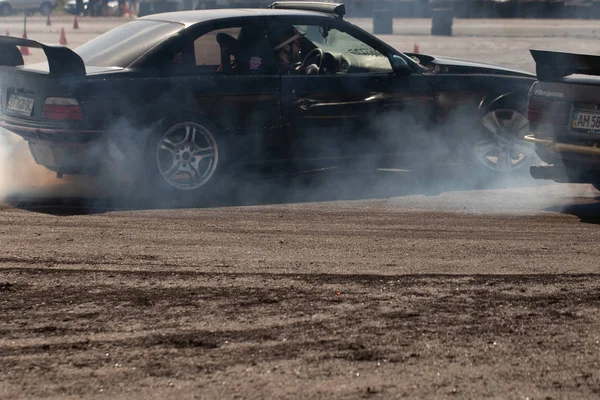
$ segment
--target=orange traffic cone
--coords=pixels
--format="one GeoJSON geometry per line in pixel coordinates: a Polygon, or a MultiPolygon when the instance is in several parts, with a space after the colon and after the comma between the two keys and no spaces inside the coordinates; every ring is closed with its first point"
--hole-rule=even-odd
{"type": "Polygon", "coordinates": [[[46,25],[49,26],[51,26],[52,25],[50,17],[50,13],[47,17],[46,25]]]}
{"type": "Polygon", "coordinates": [[[62,27],[61,30],[60,34],[60,38],[59,43],[62,45],[67,45],[67,42],[64,27],[62,27]]]}
{"type": "Polygon", "coordinates": [[[413,53],[415,54],[419,54],[419,44],[417,43],[415,43],[413,49],[413,53]]]}
{"type": "Polygon", "coordinates": [[[73,29],[79,29],[79,27],[77,15],[75,15],[74,20],[73,29]]]}
{"type": "MultiPolygon", "coordinates": [[[[20,49],[21,54],[25,56],[30,55],[31,53],[28,47],[22,46],[20,49]]],[[[25,32],[24,32],[22,37],[23,39],[27,39],[27,36],[25,32]]]]}

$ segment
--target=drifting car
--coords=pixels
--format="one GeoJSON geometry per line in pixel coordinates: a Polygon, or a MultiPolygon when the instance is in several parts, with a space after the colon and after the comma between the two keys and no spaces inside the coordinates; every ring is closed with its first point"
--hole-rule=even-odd
{"type": "Polygon", "coordinates": [[[531,133],[524,138],[535,145],[537,154],[547,165],[531,166],[531,176],[537,179],[548,179],[558,182],[591,183],[600,191],[600,57],[547,51],[532,50],[539,80],[533,84],[529,94],[528,117],[529,115],[531,133]]]}
{"type": "Polygon", "coordinates": [[[284,168],[318,168],[355,165],[381,167],[443,164],[462,161],[496,173],[509,173],[531,163],[534,147],[521,139],[528,132],[526,114],[528,92],[535,75],[484,64],[417,54],[404,54],[343,19],[344,4],[301,2],[277,2],[265,9],[228,9],[173,12],[142,17],[114,29],[73,50],[18,38],[0,37],[0,79],[1,103],[0,126],[26,139],[35,162],[57,173],[96,175],[123,165],[135,174],[137,183],[153,190],[163,190],[184,196],[208,194],[237,172],[256,166],[269,170],[284,168]],[[284,72],[280,69],[271,32],[295,31],[294,42],[302,51],[300,61],[284,72]],[[17,46],[41,47],[49,62],[25,65],[17,46]]]}

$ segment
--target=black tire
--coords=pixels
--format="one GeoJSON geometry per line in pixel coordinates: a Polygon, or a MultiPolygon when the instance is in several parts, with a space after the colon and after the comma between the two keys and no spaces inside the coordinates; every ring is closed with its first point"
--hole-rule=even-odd
{"type": "Polygon", "coordinates": [[[49,2],[45,2],[41,4],[40,9],[39,11],[42,16],[46,16],[50,15],[53,9],[52,5],[49,2]]]}
{"type": "Polygon", "coordinates": [[[226,150],[223,136],[220,129],[211,121],[206,118],[192,115],[172,119],[164,123],[148,138],[144,158],[144,198],[154,200],[166,200],[170,205],[173,201],[179,204],[193,202],[202,202],[216,200],[228,186],[228,178],[226,150]]]}
{"type": "Polygon", "coordinates": [[[470,139],[471,143],[466,145],[467,153],[466,158],[471,165],[496,175],[527,174],[529,167],[538,164],[540,160],[535,153],[535,146],[524,141],[523,136],[529,134],[526,103],[514,101],[499,100],[487,107],[480,113],[479,132],[470,139]]]}
{"type": "Polygon", "coordinates": [[[10,4],[6,3],[0,5],[0,16],[10,16],[12,13],[12,7],[10,4]]]}

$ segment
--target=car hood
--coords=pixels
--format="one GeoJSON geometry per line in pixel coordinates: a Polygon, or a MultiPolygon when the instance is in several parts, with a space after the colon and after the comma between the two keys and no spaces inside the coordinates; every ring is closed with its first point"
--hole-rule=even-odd
{"type": "Polygon", "coordinates": [[[518,76],[529,77],[535,77],[535,74],[530,73],[509,68],[502,67],[497,65],[471,61],[459,59],[419,54],[414,54],[408,53],[407,55],[414,59],[414,58],[418,59],[420,64],[427,69],[432,70],[438,73],[465,74],[477,73],[484,74],[492,74],[518,76]]]}

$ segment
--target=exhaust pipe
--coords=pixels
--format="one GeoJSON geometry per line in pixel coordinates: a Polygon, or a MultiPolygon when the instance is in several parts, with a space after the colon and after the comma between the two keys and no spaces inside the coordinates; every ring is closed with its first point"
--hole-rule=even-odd
{"type": "Polygon", "coordinates": [[[569,182],[568,176],[564,169],[564,168],[552,165],[548,166],[530,166],[530,175],[535,179],[548,180],[552,180],[558,182],[569,182]]]}
{"type": "Polygon", "coordinates": [[[600,148],[595,143],[593,147],[563,143],[557,143],[550,139],[543,139],[535,137],[535,134],[534,134],[524,136],[525,141],[539,145],[545,146],[547,151],[558,152],[579,153],[577,154],[595,155],[600,156],[600,148]]]}

